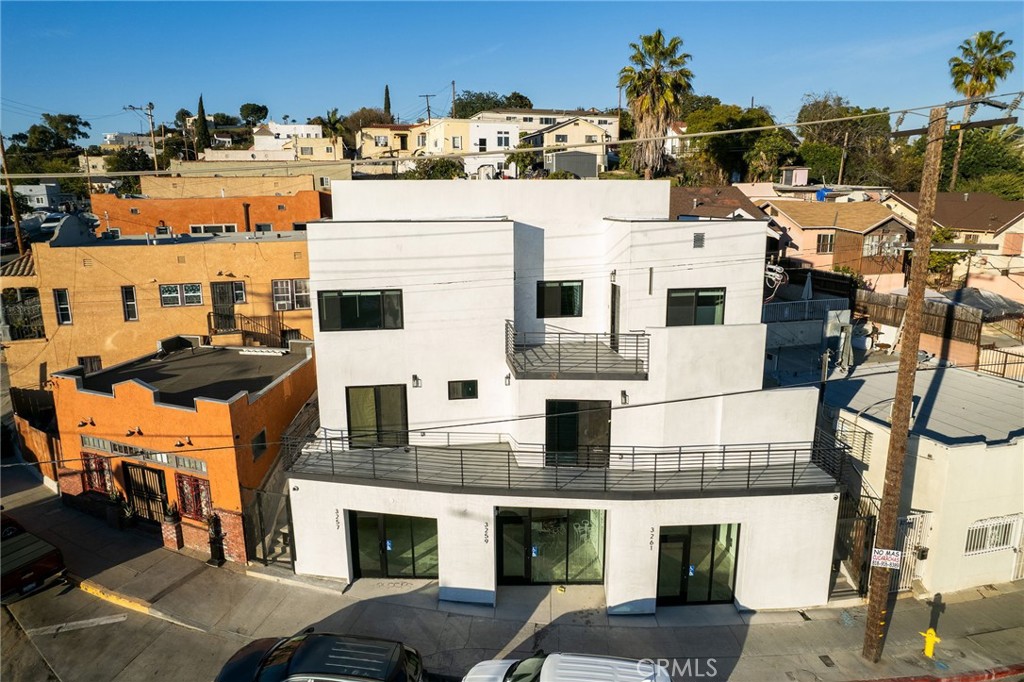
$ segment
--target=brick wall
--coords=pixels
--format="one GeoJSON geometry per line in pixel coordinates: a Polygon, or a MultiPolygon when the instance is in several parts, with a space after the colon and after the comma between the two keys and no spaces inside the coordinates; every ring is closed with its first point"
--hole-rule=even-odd
{"type": "Polygon", "coordinates": [[[209,541],[209,534],[206,525],[184,519],[181,524],[182,538],[184,547],[201,552],[208,553],[210,548],[209,541]]]}
{"type": "Polygon", "coordinates": [[[243,564],[247,562],[242,516],[238,514],[221,510],[216,510],[216,514],[220,517],[225,558],[230,561],[243,564]]]}
{"type": "Polygon", "coordinates": [[[59,487],[62,495],[74,496],[82,494],[84,490],[83,473],[79,470],[62,467],[58,469],[59,487]]]}

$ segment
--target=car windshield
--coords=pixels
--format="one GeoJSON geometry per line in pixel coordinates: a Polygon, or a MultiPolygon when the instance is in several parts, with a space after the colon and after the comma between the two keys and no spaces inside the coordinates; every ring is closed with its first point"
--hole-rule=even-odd
{"type": "Polygon", "coordinates": [[[540,654],[520,661],[510,667],[504,678],[504,682],[537,682],[540,678],[541,672],[546,655],[540,654]]]}

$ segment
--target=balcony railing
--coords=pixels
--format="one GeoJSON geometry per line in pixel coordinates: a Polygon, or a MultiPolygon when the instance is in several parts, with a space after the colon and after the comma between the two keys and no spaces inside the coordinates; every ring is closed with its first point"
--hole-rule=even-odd
{"type": "Polygon", "coordinates": [[[818,299],[794,301],[785,301],[765,303],[762,308],[762,323],[816,320],[823,320],[829,311],[849,309],[849,299],[841,298],[835,299],[818,299]]]}
{"type": "Polygon", "coordinates": [[[580,452],[570,459],[566,453],[547,453],[542,445],[514,444],[504,435],[477,437],[477,443],[459,444],[459,440],[472,439],[472,435],[431,433],[423,445],[418,431],[378,435],[381,442],[409,444],[365,447],[365,435],[322,429],[315,439],[286,442],[287,469],[294,473],[479,490],[594,492],[606,493],[645,493],[679,496],[753,491],[760,492],[814,492],[834,489],[843,475],[847,457],[846,448],[805,442],[708,446],[606,448],[603,452],[580,452]]]}
{"type": "Polygon", "coordinates": [[[648,379],[650,340],[646,333],[624,333],[620,334],[549,331],[537,332],[517,331],[512,321],[507,320],[505,327],[505,346],[507,363],[518,379],[609,379],[644,380],[648,379]]]}
{"type": "Polygon", "coordinates": [[[287,348],[290,340],[309,340],[300,330],[289,327],[283,324],[279,314],[264,316],[251,317],[237,313],[227,313],[214,311],[208,313],[208,327],[210,335],[241,332],[247,338],[257,341],[263,346],[287,348]]]}

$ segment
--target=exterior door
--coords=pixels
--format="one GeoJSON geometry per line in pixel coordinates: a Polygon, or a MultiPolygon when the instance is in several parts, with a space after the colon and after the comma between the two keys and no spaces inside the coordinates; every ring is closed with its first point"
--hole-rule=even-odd
{"type": "Polygon", "coordinates": [[[591,401],[547,400],[546,405],[546,464],[603,468],[608,466],[610,443],[611,401],[591,401]]]}
{"type": "Polygon", "coordinates": [[[151,521],[158,522],[162,520],[167,504],[167,498],[164,471],[133,464],[123,463],[123,467],[127,497],[137,517],[151,521]]]}
{"type": "Polygon", "coordinates": [[[354,533],[352,544],[355,577],[404,577],[427,578],[438,577],[437,519],[429,518],[379,514],[354,510],[350,515],[350,527],[354,533]]]}
{"type": "Polygon", "coordinates": [[[619,340],[618,336],[619,330],[619,305],[620,287],[616,284],[611,284],[610,307],[610,323],[609,327],[610,335],[610,340],[609,344],[612,351],[618,352],[619,348],[619,340]]]}
{"type": "Polygon", "coordinates": [[[354,557],[355,578],[363,577],[376,578],[384,577],[385,573],[384,551],[381,539],[380,528],[381,520],[379,515],[360,512],[351,512],[351,521],[350,526],[354,531],[354,537],[352,543],[354,557]]]}
{"type": "Polygon", "coordinates": [[[232,282],[212,282],[211,286],[212,302],[214,318],[214,330],[232,330],[236,328],[235,319],[235,307],[233,286],[232,282]]]}
{"type": "Polygon", "coordinates": [[[660,534],[657,597],[657,604],[670,605],[721,603],[731,603],[734,598],[734,592],[739,532],[739,524],[719,524],[715,525],[662,527],[660,534]]]}
{"type": "Polygon", "coordinates": [[[527,550],[528,546],[527,529],[524,518],[520,514],[505,512],[499,512],[496,518],[497,546],[498,580],[499,584],[524,584],[529,582],[527,578],[528,555],[527,550]]]}
{"type": "Polygon", "coordinates": [[[408,430],[406,386],[402,384],[394,385],[347,387],[346,391],[350,447],[373,447],[383,445],[408,445],[408,430]]]}

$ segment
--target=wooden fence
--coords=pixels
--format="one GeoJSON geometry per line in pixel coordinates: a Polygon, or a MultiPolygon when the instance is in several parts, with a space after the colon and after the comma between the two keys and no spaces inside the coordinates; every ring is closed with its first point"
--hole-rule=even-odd
{"type": "Polygon", "coordinates": [[[997,348],[992,345],[982,346],[980,353],[978,371],[988,374],[1018,381],[1024,382],[1024,345],[1012,348],[997,348]]]}
{"type": "MultiPolygon", "coordinates": [[[[922,321],[922,334],[926,334],[976,345],[980,342],[982,327],[982,311],[968,306],[947,304],[937,301],[925,300],[922,321]]],[[[898,327],[903,319],[907,305],[907,296],[896,294],[886,294],[861,290],[857,290],[854,308],[855,314],[868,316],[872,322],[898,327]]]]}

